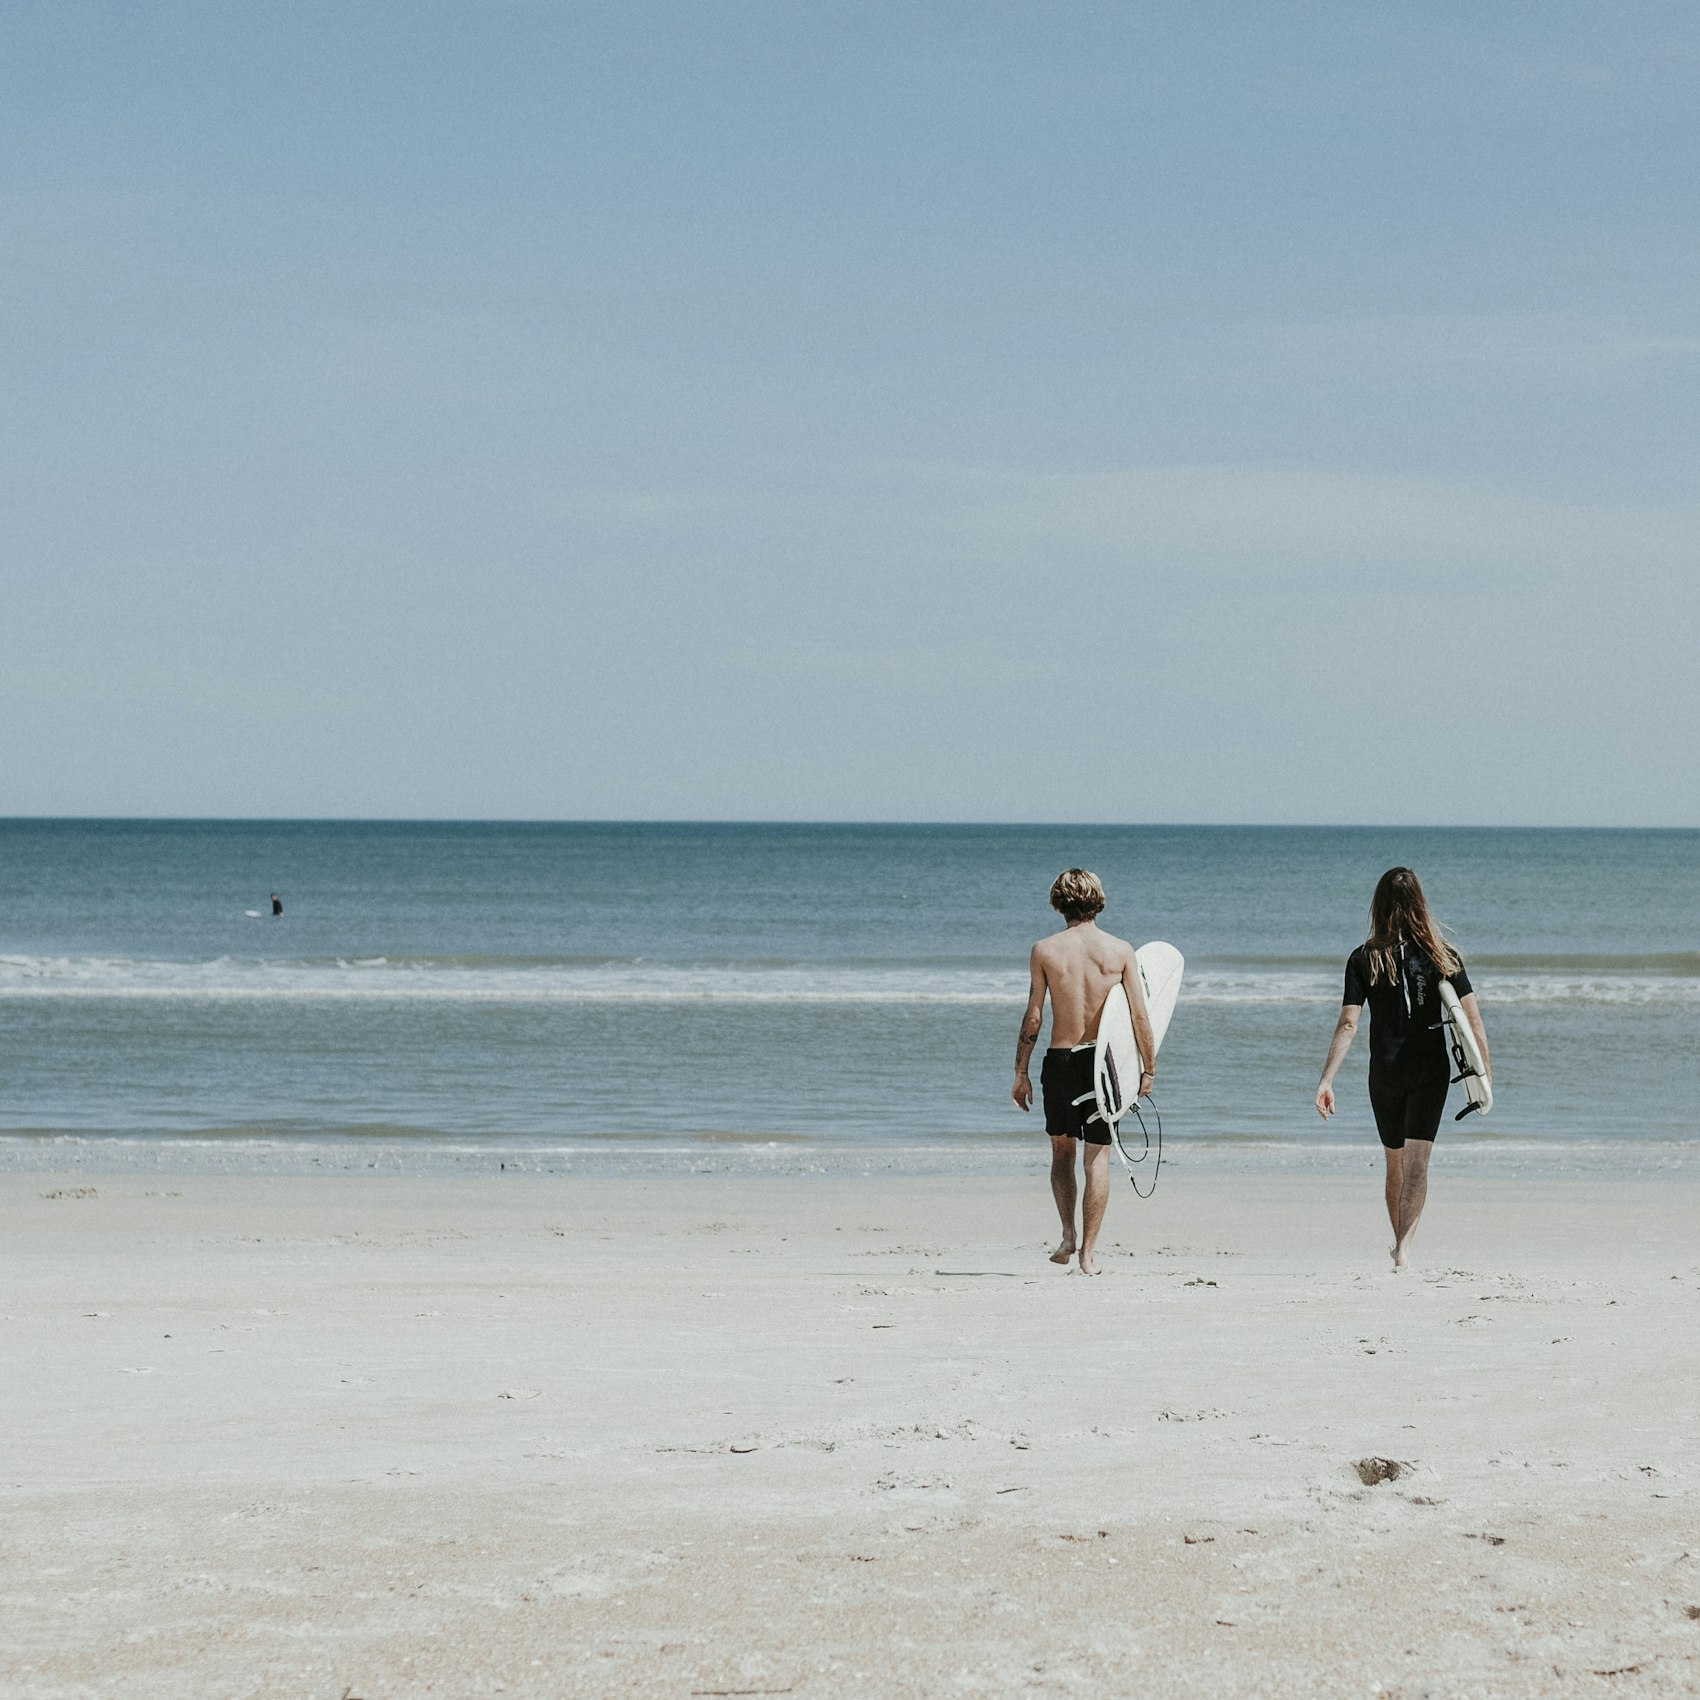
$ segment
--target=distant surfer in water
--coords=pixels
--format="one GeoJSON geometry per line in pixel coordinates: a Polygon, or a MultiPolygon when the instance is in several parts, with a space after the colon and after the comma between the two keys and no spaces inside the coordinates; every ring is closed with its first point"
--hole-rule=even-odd
{"type": "Polygon", "coordinates": [[[1336,1111],[1333,1083],[1352,1043],[1366,1002],[1371,1012],[1369,1096],[1385,1158],[1385,1201],[1395,1239],[1392,1254],[1396,1270],[1408,1266],[1412,1239],[1426,1200],[1428,1168],[1452,1076],[1440,994],[1441,980],[1450,981],[1476,1039],[1489,1078],[1488,1045],[1476,997],[1462,961],[1433,920],[1419,878],[1410,868],[1396,867],[1383,874],[1372,897],[1369,939],[1351,954],[1345,969],[1343,1002],[1314,1102],[1324,1120],[1336,1111]]]}
{"type": "Polygon", "coordinates": [[[280,895],[274,892],[270,895],[271,913],[274,918],[283,916],[284,911],[280,895]]]}
{"type": "Polygon", "coordinates": [[[1019,1033],[1012,1100],[1025,1112],[1030,1110],[1034,1096],[1027,1063],[1042,1027],[1046,996],[1051,1002],[1051,1034],[1041,1071],[1046,1127],[1052,1146],[1051,1185],[1062,1226],[1062,1238],[1050,1261],[1066,1265],[1077,1255],[1082,1274],[1099,1274],[1093,1255],[1109,1193],[1110,1128],[1096,1112],[1093,1064],[1099,1021],[1110,992],[1119,981],[1126,989],[1142,1066],[1139,1094],[1148,1092],[1154,1080],[1155,1048],[1133,946],[1099,929],[1095,919],[1105,906],[1105,893],[1096,875],[1074,867],[1056,877],[1049,900],[1067,924],[1064,931],[1037,942],[1030,956],[1030,995],[1019,1033]],[[1080,1231],[1076,1232],[1077,1181],[1076,1154],[1084,1146],[1085,1185],[1080,1231]]]}

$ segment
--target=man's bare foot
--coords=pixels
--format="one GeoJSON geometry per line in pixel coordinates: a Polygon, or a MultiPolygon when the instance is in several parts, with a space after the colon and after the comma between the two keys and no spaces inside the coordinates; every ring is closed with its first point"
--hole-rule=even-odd
{"type": "Polygon", "coordinates": [[[1409,1257],[1402,1242],[1393,1248],[1393,1267],[1396,1272],[1409,1267],[1409,1257]]]}
{"type": "Polygon", "coordinates": [[[1102,1273],[1096,1266],[1091,1253],[1082,1250],[1079,1255],[1079,1268],[1082,1275],[1093,1276],[1102,1273]]]}
{"type": "Polygon", "coordinates": [[[1055,1264],[1066,1265],[1072,1260],[1076,1249],[1075,1242],[1071,1239],[1064,1239],[1055,1251],[1049,1255],[1049,1260],[1055,1264]]]}

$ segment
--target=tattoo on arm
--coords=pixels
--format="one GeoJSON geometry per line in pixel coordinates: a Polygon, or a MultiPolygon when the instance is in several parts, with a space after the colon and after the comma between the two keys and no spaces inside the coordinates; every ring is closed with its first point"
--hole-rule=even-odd
{"type": "Polygon", "coordinates": [[[1018,1039],[1015,1067],[1018,1074],[1026,1073],[1030,1056],[1039,1033],[1039,1024],[1024,1021],[1018,1039]]]}

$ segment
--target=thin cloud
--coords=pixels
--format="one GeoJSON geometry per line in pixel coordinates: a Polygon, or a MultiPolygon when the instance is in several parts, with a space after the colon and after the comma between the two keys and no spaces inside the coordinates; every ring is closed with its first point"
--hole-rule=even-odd
{"type": "Polygon", "coordinates": [[[1264,349],[1303,357],[1420,367],[1434,365],[1534,368],[1549,367],[1572,374],[1700,356],[1700,335],[1611,320],[1592,320],[1558,313],[1376,315],[1244,327],[1246,338],[1264,349]]]}

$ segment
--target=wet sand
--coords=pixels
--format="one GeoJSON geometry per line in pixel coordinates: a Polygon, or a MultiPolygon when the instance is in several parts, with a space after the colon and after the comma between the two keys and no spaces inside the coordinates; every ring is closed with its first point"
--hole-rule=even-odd
{"type": "Polygon", "coordinates": [[[1695,1182],[1463,1181],[1441,1154],[1412,1273],[1390,1275],[1377,1178],[1168,1173],[1148,1204],[1116,1182],[1098,1282],[1056,1270],[1044,1161],[1023,1179],[354,1177],[11,1175],[0,1194],[0,1508],[0,1694],[37,1697],[552,1695],[1628,1695],[1700,1693],[1700,1250],[1695,1182]]]}

